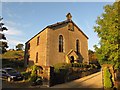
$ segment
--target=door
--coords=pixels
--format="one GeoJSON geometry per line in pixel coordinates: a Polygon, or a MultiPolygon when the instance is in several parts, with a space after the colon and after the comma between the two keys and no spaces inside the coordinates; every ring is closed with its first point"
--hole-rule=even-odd
{"type": "Polygon", "coordinates": [[[71,59],[70,63],[74,63],[74,56],[71,56],[71,59]]]}

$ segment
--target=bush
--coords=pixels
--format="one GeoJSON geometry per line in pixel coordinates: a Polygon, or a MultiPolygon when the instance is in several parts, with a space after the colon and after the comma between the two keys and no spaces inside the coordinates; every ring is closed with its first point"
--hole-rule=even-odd
{"type": "Polygon", "coordinates": [[[52,66],[54,66],[54,75],[55,75],[54,79],[54,83],[62,83],[66,81],[66,78],[69,72],[69,71],[72,66],[72,64],[63,63],[59,63],[52,66]]]}
{"type": "Polygon", "coordinates": [[[83,68],[84,66],[84,64],[80,63],[74,63],[73,62],[72,67],[76,67],[83,68]]]}
{"type": "Polygon", "coordinates": [[[90,64],[90,68],[93,69],[97,69],[98,67],[98,66],[94,64],[90,64]]]}
{"type": "Polygon", "coordinates": [[[42,78],[39,76],[35,76],[37,77],[32,77],[33,80],[32,81],[31,85],[34,86],[38,85],[42,85],[42,78]]]}
{"type": "Polygon", "coordinates": [[[104,68],[104,87],[107,88],[111,88],[112,86],[111,73],[110,73],[108,68],[104,68]]]}
{"type": "Polygon", "coordinates": [[[32,82],[35,82],[37,79],[37,75],[36,74],[32,74],[30,78],[31,83],[32,82]]]}
{"type": "Polygon", "coordinates": [[[25,80],[26,80],[30,78],[30,74],[32,73],[29,72],[21,72],[21,73],[23,76],[25,80]]]}
{"type": "Polygon", "coordinates": [[[115,71],[116,70],[119,70],[120,68],[120,63],[116,63],[114,66],[115,71]]]}
{"type": "Polygon", "coordinates": [[[6,67],[19,68],[23,68],[24,66],[24,60],[20,60],[8,59],[2,59],[2,67],[6,67]]]}
{"type": "Polygon", "coordinates": [[[74,62],[73,67],[81,67],[83,65],[80,63],[75,63],[74,62]]]}
{"type": "Polygon", "coordinates": [[[55,73],[60,73],[60,69],[69,69],[72,65],[71,64],[63,63],[59,63],[54,65],[53,64],[55,73]]]}
{"type": "Polygon", "coordinates": [[[31,85],[38,85],[42,84],[42,80],[41,76],[38,76],[37,71],[38,70],[40,69],[38,66],[34,65],[30,67],[31,69],[30,79],[29,79],[31,83],[31,85]]]}

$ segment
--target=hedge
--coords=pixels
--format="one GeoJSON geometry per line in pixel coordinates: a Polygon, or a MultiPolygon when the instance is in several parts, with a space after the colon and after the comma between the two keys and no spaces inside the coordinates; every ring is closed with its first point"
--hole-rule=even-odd
{"type": "Polygon", "coordinates": [[[107,88],[112,88],[112,82],[111,77],[111,73],[110,73],[108,68],[104,68],[104,87],[107,88]]]}
{"type": "Polygon", "coordinates": [[[63,83],[64,82],[73,80],[87,75],[94,73],[98,71],[97,66],[93,64],[87,65],[89,64],[79,63],[60,63],[53,65],[54,69],[54,82],[57,83],[63,83]]]}

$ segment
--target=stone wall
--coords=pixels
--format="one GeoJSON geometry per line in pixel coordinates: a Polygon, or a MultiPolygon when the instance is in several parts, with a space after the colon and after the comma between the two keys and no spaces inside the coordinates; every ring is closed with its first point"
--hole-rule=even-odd
{"type": "Polygon", "coordinates": [[[30,44],[30,48],[28,50],[28,48],[26,45],[25,51],[25,64],[27,60],[28,58],[29,63],[30,66],[34,64],[37,65],[41,66],[46,65],[44,66],[49,66],[53,65],[57,63],[61,63],[65,62],[67,63],[68,61],[66,60],[66,56],[71,50],[76,51],[76,40],[79,40],[79,54],[80,58],[79,59],[84,63],[89,63],[88,56],[88,39],[78,27],[73,23],[74,30],[72,31],[68,29],[69,24],[68,23],[60,25],[59,25],[55,27],[51,28],[46,28],[42,31],[36,35],[25,44],[27,45],[30,44]],[[63,52],[59,52],[59,35],[62,35],[63,37],[63,52]],[[36,63],[36,54],[38,51],[38,63],[36,63]],[[39,45],[37,45],[37,39],[39,36],[39,45]],[[27,55],[29,55],[29,59],[28,57],[27,59],[27,55]]]}
{"type": "Polygon", "coordinates": [[[27,62],[26,63],[27,60],[28,59],[29,64],[29,66],[31,66],[35,64],[35,65],[42,66],[46,66],[46,54],[47,50],[46,52],[47,44],[47,30],[48,32],[47,27],[45,30],[39,33],[35,36],[29,41],[26,43],[25,54],[25,66],[27,62]],[[38,51],[38,63],[36,63],[36,54],[38,51]],[[39,36],[39,45],[37,45],[37,39],[39,36]],[[28,48],[28,44],[30,44],[29,50],[28,48]],[[29,58],[28,58],[27,57],[28,54],[29,56],[29,58]]]}
{"type": "Polygon", "coordinates": [[[85,63],[86,63],[90,62],[88,60],[88,40],[78,28],[78,26],[77,28],[74,24],[74,31],[72,31],[68,30],[68,24],[66,24],[61,27],[63,28],[54,28],[48,29],[48,36],[47,34],[48,38],[47,53],[47,60],[49,60],[49,65],[53,65],[57,63],[61,63],[66,62],[66,63],[69,61],[66,61],[66,56],[71,50],[76,51],[76,40],[79,40],[79,45],[80,57],[81,55],[80,59],[82,59],[81,61],[85,63]],[[62,35],[63,37],[63,43],[64,45],[63,50],[64,48],[63,52],[59,52],[59,35],[62,35]]]}
{"type": "Polygon", "coordinates": [[[42,76],[43,78],[43,86],[45,86],[49,87],[53,85],[53,81],[52,83],[54,76],[54,68],[50,66],[45,66],[44,68],[44,72],[42,76]]]}

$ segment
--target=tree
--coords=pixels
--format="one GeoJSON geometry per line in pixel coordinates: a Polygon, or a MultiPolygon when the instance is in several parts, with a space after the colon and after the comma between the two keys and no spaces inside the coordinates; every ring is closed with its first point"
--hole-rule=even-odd
{"type": "Polygon", "coordinates": [[[88,50],[89,59],[89,63],[92,64],[94,64],[98,66],[98,68],[101,68],[100,63],[99,63],[97,58],[95,52],[91,50],[88,50]]]}
{"type": "Polygon", "coordinates": [[[2,19],[4,19],[0,17],[0,54],[2,54],[6,52],[6,48],[8,48],[8,45],[7,44],[5,35],[3,33],[4,30],[8,30],[5,26],[4,28],[4,23],[2,23],[2,19]]]}
{"type": "Polygon", "coordinates": [[[25,46],[23,44],[19,44],[16,46],[16,50],[23,50],[23,46],[25,46]]]}
{"type": "Polygon", "coordinates": [[[102,17],[98,17],[96,21],[97,25],[95,26],[94,27],[94,31],[97,32],[98,36],[100,39],[99,46],[100,46],[98,49],[97,45],[94,46],[96,51],[97,58],[98,58],[101,64],[106,62],[109,63],[107,62],[114,64],[118,63],[120,59],[118,54],[120,54],[119,51],[120,53],[120,47],[119,49],[120,41],[120,27],[119,23],[118,18],[120,18],[120,14],[119,16],[120,13],[118,13],[119,9],[118,11],[118,4],[119,6],[118,2],[116,2],[111,5],[106,5],[104,8],[104,13],[100,16],[102,17]]]}
{"type": "Polygon", "coordinates": [[[89,59],[90,63],[93,63],[97,61],[97,58],[94,51],[90,50],[88,50],[89,59]]]}

